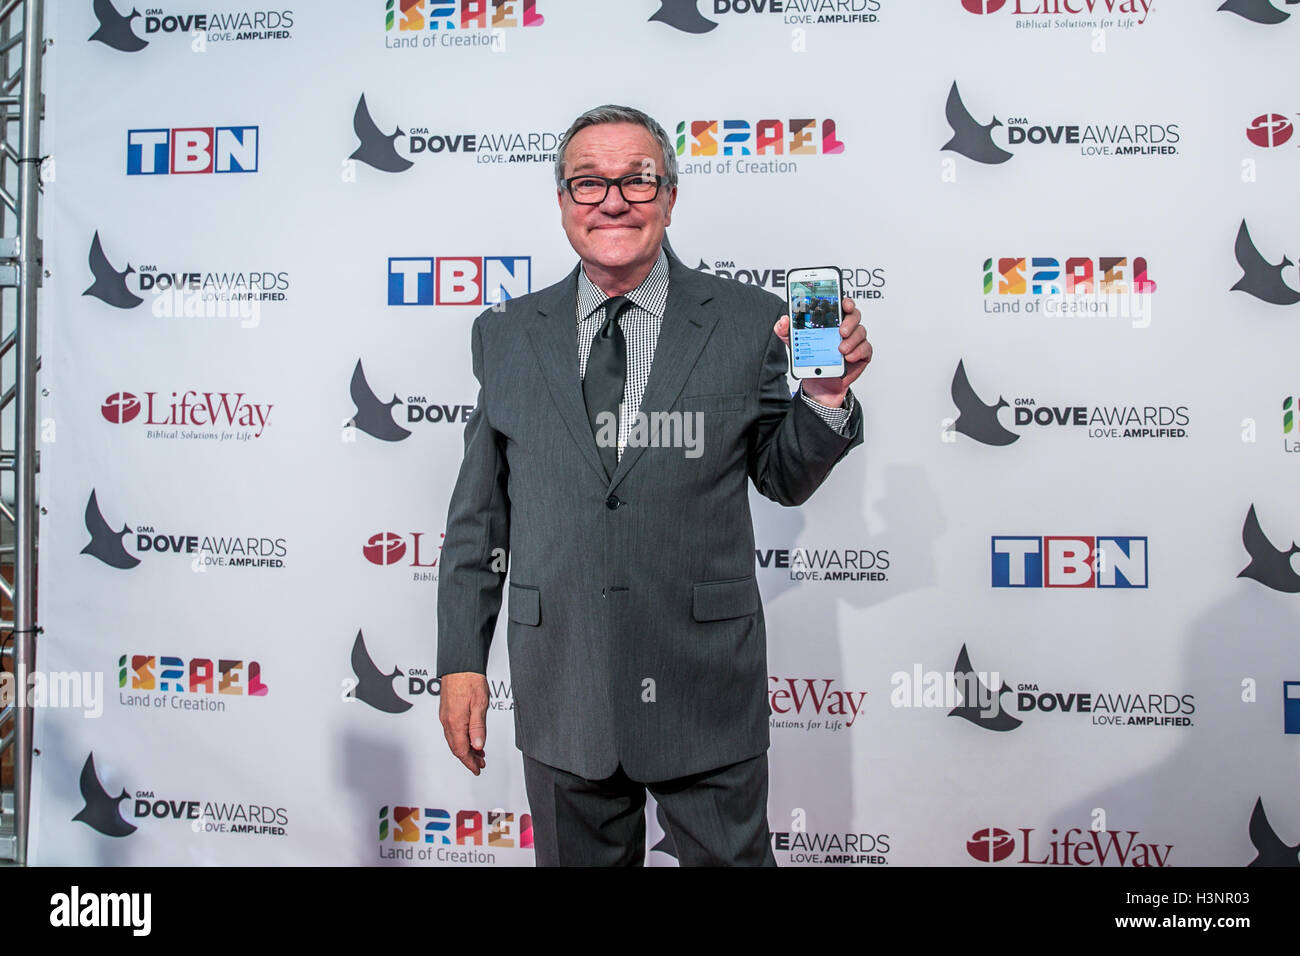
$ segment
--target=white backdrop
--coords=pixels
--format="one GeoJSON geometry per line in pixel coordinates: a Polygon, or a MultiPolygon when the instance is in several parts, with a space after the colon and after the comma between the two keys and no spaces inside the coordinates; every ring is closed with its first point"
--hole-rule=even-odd
{"type": "MultiPolygon", "coordinates": [[[[555,136],[583,109],[608,101],[643,107],[677,139],[683,176],[669,240],[682,260],[783,292],[781,269],[831,262],[850,272],[878,357],[857,387],[868,436],[806,507],[784,510],[755,495],[759,577],[768,623],[773,716],[769,815],[779,863],[890,865],[1240,865],[1300,839],[1300,700],[1284,701],[1284,681],[1298,681],[1296,572],[1285,551],[1300,534],[1295,371],[1300,305],[1263,301],[1300,297],[1295,62],[1300,16],[1269,25],[1197,2],[987,0],[695,0],[314,3],[291,8],[165,3],[132,20],[97,20],[91,0],[50,4],[44,222],[40,671],[103,681],[99,706],[49,706],[38,715],[33,860],[47,864],[533,864],[504,640],[492,652],[487,773],[473,779],[448,752],[436,719],[436,556],[474,387],[468,330],[487,296],[545,288],[574,265],[553,202],[555,136]],[[952,674],[962,649],[989,686],[1010,688],[967,720],[952,674]],[[1068,260],[1118,260],[1107,294],[1064,291],[1068,260]],[[1024,548],[1046,549],[1048,582],[1129,583],[1135,587],[1020,588],[1024,548]],[[1274,554],[1242,546],[1251,505],[1274,554]],[[1088,551],[1050,537],[1129,539],[1088,551]],[[757,149],[779,121],[781,152],[757,149]],[[1236,242],[1244,220],[1260,260],[1236,242]]],[[[648,863],[673,864],[650,812],[648,863]]]]}

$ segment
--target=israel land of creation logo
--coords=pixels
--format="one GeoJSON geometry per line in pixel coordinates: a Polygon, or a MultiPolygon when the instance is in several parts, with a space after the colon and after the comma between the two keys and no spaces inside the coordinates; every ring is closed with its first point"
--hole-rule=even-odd
{"type": "Polygon", "coordinates": [[[954,81],[947,97],[945,115],[953,135],[940,149],[954,152],[978,163],[989,165],[1001,164],[1023,153],[1029,154],[1046,149],[1064,150],[1071,154],[1089,158],[1133,157],[1170,157],[1178,154],[1181,134],[1179,123],[1084,122],[1031,118],[1024,115],[1011,114],[1005,125],[994,115],[989,123],[981,123],[974,116],[986,114],[982,105],[972,114],[954,81]]]}
{"type": "Polygon", "coordinates": [[[963,644],[952,671],[923,671],[919,663],[910,671],[896,671],[891,677],[891,706],[898,708],[926,708],[947,709],[947,716],[960,718],[984,730],[1003,733],[1017,729],[1027,721],[1051,720],[1086,721],[1093,727],[1111,729],[1188,728],[1195,726],[1196,702],[1195,694],[1171,692],[1167,689],[1143,690],[1069,686],[1061,688],[1057,682],[1018,680],[1013,688],[1002,671],[974,671],[967,645],[963,644]]]}
{"type": "Polygon", "coordinates": [[[1148,589],[1148,539],[1144,536],[1116,536],[1112,535],[1078,536],[1053,535],[1043,536],[997,535],[991,537],[991,586],[995,588],[1148,589]]]}
{"type": "Polygon", "coordinates": [[[501,54],[511,50],[513,39],[527,28],[541,27],[546,19],[538,9],[538,0],[384,0],[384,46],[391,50],[425,50],[470,49],[501,54]]]}
{"type": "Polygon", "coordinates": [[[1276,548],[1262,528],[1253,503],[1247,512],[1242,531],[1243,545],[1250,559],[1249,564],[1236,576],[1252,579],[1273,590],[1285,593],[1300,593],[1300,577],[1292,563],[1293,556],[1300,552],[1300,547],[1292,540],[1286,549],[1276,548]]]}
{"type": "Polygon", "coordinates": [[[1181,404],[1084,404],[1056,398],[1023,396],[1015,398],[1014,407],[1000,393],[995,403],[987,403],[974,388],[964,367],[964,360],[959,360],[949,391],[958,414],[952,421],[952,430],[984,445],[1006,446],[1031,433],[1055,432],[1093,440],[1177,440],[1187,438],[1190,421],[1189,407],[1181,404]],[[1000,417],[999,411],[1012,406],[1012,415],[1000,417]]]}
{"type": "Polygon", "coordinates": [[[1300,302],[1300,275],[1293,260],[1284,255],[1278,264],[1271,264],[1260,251],[1252,238],[1244,218],[1239,226],[1234,245],[1234,252],[1237,263],[1242,271],[1242,277],[1231,287],[1231,291],[1240,291],[1269,304],[1288,306],[1300,302]]]}
{"type": "Polygon", "coordinates": [[[1288,454],[1295,454],[1300,453],[1300,396],[1294,395],[1287,395],[1281,401],[1282,413],[1283,451],[1288,454]]]}
{"type": "Polygon", "coordinates": [[[704,34],[716,29],[722,21],[758,21],[790,27],[818,26],[822,25],[843,26],[871,25],[879,22],[882,0],[658,0],[659,8],[647,19],[689,34],[704,34]]]}
{"type": "Polygon", "coordinates": [[[446,403],[430,400],[421,395],[408,394],[404,403],[395,393],[391,401],[382,401],[368,383],[360,358],[350,379],[350,395],[356,411],[344,424],[381,441],[392,442],[404,440],[412,434],[411,426],[447,424],[463,426],[474,412],[474,406],[458,403],[446,403]],[[397,407],[404,404],[405,408],[399,412],[397,407]]]}
{"type": "Polygon", "coordinates": [[[100,405],[101,417],[113,425],[133,424],[150,440],[188,440],[235,444],[261,438],[269,425],[273,404],[250,401],[243,392],[183,390],[158,391],[118,391],[109,394],[100,405]]]}
{"type": "MultiPolygon", "coordinates": [[[[372,114],[366,96],[362,92],[353,111],[352,127],[359,144],[348,158],[384,172],[396,173],[408,170],[418,162],[455,161],[485,165],[519,163],[555,163],[559,133],[543,130],[448,130],[424,119],[409,123],[405,131],[399,126],[393,126],[393,133],[384,132],[391,122],[382,118],[382,129],[372,114]]],[[[377,115],[387,117],[394,108],[385,104],[385,111],[377,115]]]]}
{"type": "Polygon", "coordinates": [[[163,711],[225,712],[229,703],[268,696],[269,690],[260,663],[254,660],[171,656],[148,654],[123,654],[118,659],[119,702],[122,706],[163,711]]]}
{"type": "Polygon", "coordinates": [[[98,230],[91,241],[88,257],[91,285],[81,294],[95,298],[116,309],[131,310],[147,302],[149,313],[160,318],[238,318],[242,320],[259,317],[263,305],[286,302],[290,287],[290,276],[287,271],[262,268],[179,269],[134,256],[119,270],[112,262],[124,260],[116,249],[112,260],[106,252],[98,230]],[[138,270],[130,261],[140,262],[138,270]]]}
{"type": "MultiPolygon", "coordinates": [[[[102,783],[91,751],[82,767],[79,784],[84,807],[71,820],[83,823],[104,836],[119,838],[130,836],[143,827],[160,827],[179,838],[186,832],[204,836],[286,836],[289,821],[287,809],[258,801],[231,801],[189,793],[179,796],[146,788],[135,789],[133,799],[124,786],[118,796],[112,796],[102,783]]],[[[114,787],[123,786],[114,779],[114,787]]]]}
{"type": "Polygon", "coordinates": [[[172,562],[176,566],[183,565],[191,572],[237,568],[252,570],[280,569],[284,567],[287,549],[286,538],[264,534],[246,534],[240,535],[161,531],[149,524],[137,524],[133,532],[129,523],[124,523],[121,531],[116,531],[105,517],[97,498],[97,491],[92,488],[85,511],[85,526],[91,538],[81,552],[117,569],[128,570],[137,567],[143,559],[172,562]]]}
{"type": "MultiPolygon", "coordinates": [[[[383,713],[394,714],[404,713],[412,708],[413,702],[439,698],[442,683],[433,668],[419,666],[395,666],[392,673],[386,673],[377,665],[366,645],[363,632],[359,630],[351,650],[350,661],[353,677],[344,681],[344,700],[362,702],[383,713]]],[[[514,711],[511,682],[489,679],[489,709],[497,711],[514,711]]]]}
{"type": "Polygon", "coordinates": [[[867,582],[886,582],[891,564],[890,551],[882,549],[801,548],[755,549],[756,560],[760,569],[772,569],[788,576],[791,581],[829,582],[834,581],[867,582]]]}
{"type": "Polygon", "coordinates": [[[787,119],[716,119],[681,121],[676,124],[675,152],[679,158],[679,171],[683,176],[699,174],[793,174],[799,172],[799,163],[806,158],[839,155],[845,153],[845,144],[839,139],[835,119],[795,118],[787,119]]]}
{"type": "Polygon", "coordinates": [[[960,6],[970,13],[980,15],[995,15],[1011,24],[1020,33],[1034,33],[1041,30],[1082,29],[1091,30],[1130,29],[1146,24],[1153,11],[1154,0],[959,0],[960,6]]]}
{"type": "Polygon", "coordinates": [[[531,256],[406,256],[388,258],[387,287],[387,305],[392,306],[485,306],[499,304],[531,291],[531,256]]]}
{"type": "Polygon", "coordinates": [[[91,7],[98,27],[87,39],[121,52],[133,53],[142,51],[153,43],[162,42],[183,47],[185,53],[204,52],[247,41],[284,40],[292,37],[294,11],[247,8],[214,12],[197,12],[172,6],[166,8],[147,6],[143,15],[133,7],[128,15],[118,13],[118,5],[126,0],[80,0],[91,7]]]}
{"type": "MultiPolygon", "coordinates": [[[[743,260],[711,257],[700,259],[696,270],[781,294],[785,293],[787,268],[783,266],[754,264],[743,260]]],[[[840,266],[844,295],[857,301],[880,300],[885,297],[886,271],[882,266],[850,265],[840,266]]]]}
{"type": "Polygon", "coordinates": [[[126,172],[128,176],[144,176],[255,173],[259,171],[259,126],[218,126],[132,129],[127,131],[126,172]]]}
{"type": "Polygon", "coordinates": [[[1290,6],[1300,1],[1300,0],[1226,0],[1217,9],[1222,12],[1232,13],[1246,20],[1263,25],[1275,25],[1289,20],[1292,14],[1282,9],[1283,5],[1290,6]]]}
{"type": "Polygon", "coordinates": [[[412,568],[410,581],[434,582],[438,580],[437,566],[445,533],[439,533],[435,538],[427,532],[411,532],[406,534],[390,531],[380,531],[370,536],[360,549],[365,560],[372,565],[385,568],[392,567],[412,568]]]}
{"type": "Polygon", "coordinates": [[[415,806],[381,806],[378,815],[378,859],[386,861],[396,861],[480,864],[510,863],[533,865],[532,853],[533,845],[533,826],[531,814],[499,810],[453,810],[415,806]]]}
{"type": "Polygon", "coordinates": [[[834,678],[795,678],[770,676],[768,691],[770,710],[769,727],[784,730],[795,730],[816,733],[831,733],[851,729],[861,715],[868,692],[843,689],[834,678]]]}
{"type": "Polygon", "coordinates": [[[983,309],[985,314],[1108,317],[1129,318],[1148,315],[1148,311],[1142,298],[1158,291],[1145,256],[1012,256],[987,256],[981,266],[983,309]]]}
{"type": "Polygon", "coordinates": [[[1169,865],[1174,845],[1144,840],[1140,830],[1097,830],[1075,827],[1060,830],[1056,828],[1022,827],[1013,831],[998,827],[983,827],[973,832],[966,844],[968,856],[982,863],[996,863],[1010,860],[1011,864],[1061,866],[1165,867],[1169,865]]]}

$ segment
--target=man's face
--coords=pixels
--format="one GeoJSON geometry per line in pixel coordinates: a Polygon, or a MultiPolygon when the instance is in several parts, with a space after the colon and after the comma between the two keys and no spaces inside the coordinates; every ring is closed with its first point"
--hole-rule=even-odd
{"type": "MultiPolygon", "coordinates": [[[[597,205],[577,204],[562,186],[558,191],[563,227],[570,242],[590,272],[608,276],[632,275],[651,268],[658,255],[676,196],[676,188],[663,185],[653,202],[627,203],[616,186],[611,186],[603,202],[597,205]]],[[[585,127],[571,139],[565,155],[564,178],[587,173],[613,178],[643,171],[663,175],[660,147],[649,131],[634,123],[612,123],[585,127]]]]}

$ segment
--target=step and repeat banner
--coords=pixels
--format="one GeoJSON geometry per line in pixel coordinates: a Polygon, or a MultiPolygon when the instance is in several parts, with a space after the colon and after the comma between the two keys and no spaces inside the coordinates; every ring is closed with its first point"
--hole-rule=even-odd
{"type": "MultiPolygon", "coordinates": [[[[33,859],[39,863],[533,865],[534,856],[504,638],[492,648],[486,772],[474,778],[449,753],[437,720],[436,621],[440,539],[477,389],[470,365],[470,325],[483,309],[558,281],[577,261],[561,230],[552,169],[559,133],[587,107],[625,102],[655,115],[675,142],[681,186],[668,240],[688,265],[782,294],[789,268],[834,263],[863,312],[877,357],[857,386],[867,437],[804,507],[784,509],[754,494],[756,570],[768,621],[773,845],[780,865],[1154,866],[1296,864],[1300,832],[1300,500],[1300,284],[1298,8],[1282,0],[619,0],[386,0],[288,5],[74,0],[50,5],[42,310],[41,624],[33,859]]],[[[647,808],[647,862],[676,863],[654,803],[647,808]]]]}

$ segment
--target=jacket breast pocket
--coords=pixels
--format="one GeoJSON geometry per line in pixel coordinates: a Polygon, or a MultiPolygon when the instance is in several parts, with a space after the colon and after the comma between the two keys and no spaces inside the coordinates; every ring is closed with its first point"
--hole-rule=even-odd
{"type": "Polygon", "coordinates": [[[694,621],[703,622],[731,619],[754,614],[759,608],[760,598],[755,578],[751,576],[744,578],[694,584],[692,614],[694,621]]]}
{"type": "Polygon", "coordinates": [[[508,616],[510,620],[523,625],[536,626],[540,625],[540,593],[538,588],[511,582],[509,587],[508,602],[508,616]]]}
{"type": "Polygon", "coordinates": [[[681,397],[681,406],[683,411],[690,412],[720,412],[741,410],[744,406],[746,395],[742,392],[699,395],[689,395],[681,397]]]}

